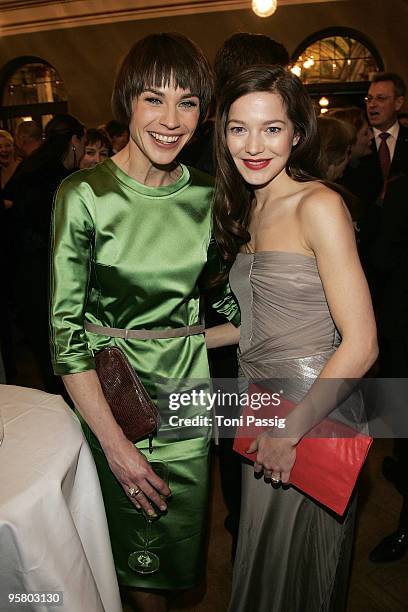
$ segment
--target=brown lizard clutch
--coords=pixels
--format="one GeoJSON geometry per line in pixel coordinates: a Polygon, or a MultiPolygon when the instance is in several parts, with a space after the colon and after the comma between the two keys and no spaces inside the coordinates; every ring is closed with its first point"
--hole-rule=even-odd
{"type": "Polygon", "coordinates": [[[134,443],[148,437],[150,441],[160,424],[160,417],[157,408],[151,399],[135,371],[122,351],[117,347],[108,347],[95,354],[96,370],[105,398],[115,419],[127,438],[134,443]]]}

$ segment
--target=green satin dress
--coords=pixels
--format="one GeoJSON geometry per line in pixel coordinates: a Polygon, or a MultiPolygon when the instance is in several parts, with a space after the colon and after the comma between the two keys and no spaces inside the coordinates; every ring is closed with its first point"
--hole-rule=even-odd
{"type": "MultiPolygon", "coordinates": [[[[51,290],[51,345],[55,374],[64,375],[95,369],[93,352],[113,343],[125,352],[153,399],[157,399],[157,380],[208,379],[209,375],[204,335],[159,340],[134,340],[114,339],[84,331],[84,319],[105,326],[134,329],[166,329],[196,324],[199,319],[199,296],[198,281],[211,258],[211,219],[212,179],[198,171],[182,166],[182,176],[170,186],[154,188],[140,184],[123,172],[109,159],[92,169],[76,172],[63,182],[57,194],[53,222],[51,290]]],[[[84,422],[84,429],[96,462],[105,503],[119,584],[149,589],[182,589],[192,587],[202,575],[205,550],[204,541],[208,493],[208,457],[210,432],[204,429],[200,437],[181,435],[172,440],[159,437],[155,439],[153,453],[148,455],[147,441],[136,444],[152,461],[165,461],[169,469],[169,482],[172,493],[167,514],[153,523],[150,548],[160,557],[160,568],[157,573],[145,576],[137,574],[128,567],[128,555],[143,545],[145,520],[136,510],[111,472],[97,439],[84,422]]],[[[227,288],[213,306],[231,320],[238,321],[238,308],[227,288]]],[[[195,416],[206,409],[191,408],[195,416]]],[[[167,410],[158,401],[160,410],[167,410]]]]}

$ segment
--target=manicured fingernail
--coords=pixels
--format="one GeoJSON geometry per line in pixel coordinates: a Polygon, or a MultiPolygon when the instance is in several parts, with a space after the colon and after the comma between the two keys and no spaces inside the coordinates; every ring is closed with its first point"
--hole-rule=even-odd
{"type": "Polygon", "coordinates": [[[160,509],[162,512],[166,511],[167,507],[168,506],[163,505],[161,507],[160,505],[160,509]]]}

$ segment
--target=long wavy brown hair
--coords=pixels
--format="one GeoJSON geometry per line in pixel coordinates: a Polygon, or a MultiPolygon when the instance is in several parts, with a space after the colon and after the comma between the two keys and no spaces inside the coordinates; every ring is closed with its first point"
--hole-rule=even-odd
{"type": "Polygon", "coordinates": [[[230,108],[237,99],[250,93],[259,92],[270,92],[279,94],[283,101],[289,119],[293,125],[295,132],[299,137],[298,143],[293,147],[286,166],[286,172],[293,179],[300,182],[320,179],[320,171],[318,166],[319,144],[315,112],[310,97],[299,79],[281,66],[259,65],[242,71],[228,81],[219,96],[215,132],[215,153],[217,170],[213,214],[213,227],[214,235],[225,261],[229,264],[222,275],[224,279],[241,246],[249,242],[251,237],[248,230],[252,206],[255,196],[254,189],[245,182],[237,169],[226,142],[226,131],[230,108]]]}

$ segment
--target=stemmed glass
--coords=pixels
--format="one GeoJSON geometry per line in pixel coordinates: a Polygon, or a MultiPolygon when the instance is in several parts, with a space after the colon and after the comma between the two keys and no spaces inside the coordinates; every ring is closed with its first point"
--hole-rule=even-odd
{"type": "MultiPolygon", "coordinates": [[[[152,523],[157,520],[162,516],[158,508],[155,508],[157,515],[156,517],[149,516],[143,509],[142,511],[145,521],[145,528],[143,536],[143,547],[131,553],[128,558],[128,566],[134,571],[141,574],[151,574],[157,572],[160,566],[160,560],[157,554],[149,550],[151,539],[152,523]]],[[[167,463],[159,461],[151,462],[150,464],[155,473],[169,486],[169,476],[167,463]]]]}

